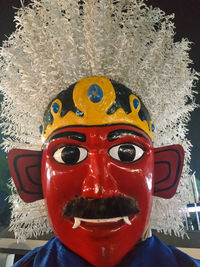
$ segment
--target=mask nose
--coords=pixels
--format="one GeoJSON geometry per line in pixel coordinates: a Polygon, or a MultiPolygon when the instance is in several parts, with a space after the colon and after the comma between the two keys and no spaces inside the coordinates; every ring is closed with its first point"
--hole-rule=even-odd
{"type": "Polygon", "coordinates": [[[107,155],[104,154],[99,151],[95,153],[91,153],[93,154],[88,157],[90,158],[88,166],[88,174],[86,178],[84,180],[82,184],[82,196],[92,198],[106,198],[111,196],[115,196],[120,194],[118,190],[118,186],[116,181],[111,175],[109,172],[109,163],[107,159],[107,155]]]}

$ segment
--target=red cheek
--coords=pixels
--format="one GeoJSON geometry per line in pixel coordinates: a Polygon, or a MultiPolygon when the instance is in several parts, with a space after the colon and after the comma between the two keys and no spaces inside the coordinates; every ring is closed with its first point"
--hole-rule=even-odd
{"type": "Polygon", "coordinates": [[[42,174],[43,180],[44,196],[48,197],[49,195],[53,196],[54,201],[56,200],[60,201],[65,202],[65,203],[71,199],[76,195],[80,195],[81,191],[82,184],[84,180],[84,177],[87,176],[88,171],[88,167],[87,164],[80,164],[75,167],[70,168],[72,167],[65,166],[61,164],[56,163],[53,159],[48,159],[43,162],[42,168],[43,176],[42,174]]]}
{"type": "Polygon", "coordinates": [[[109,163],[109,173],[115,178],[118,185],[119,191],[124,193],[126,195],[137,197],[143,196],[145,194],[151,194],[153,189],[153,182],[152,180],[154,168],[153,161],[153,153],[151,150],[146,157],[144,159],[140,159],[138,162],[129,164],[122,164],[113,162],[113,161],[109,163]]]}

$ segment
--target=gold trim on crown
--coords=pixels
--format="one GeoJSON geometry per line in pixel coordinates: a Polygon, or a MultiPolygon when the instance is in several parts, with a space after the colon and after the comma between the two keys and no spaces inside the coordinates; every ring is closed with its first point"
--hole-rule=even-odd
{"type": "Polygon", "coordinates": [[[85,78],[76,83],[73,93],[73,100],[76,107],[82,112],[83,112],[83,116],[80,116],[69,110],[65,116],[61,117],[62,103],[59,99],[53,100],[51,107],[51,113],[53,117],[53,123],[48,125],[44,131],[44,122],[43,127],[42,139],[43,143],[49,136],[52,132],[60,128],[68,126],[77,125],[102,125],[123,123],[127,124],[131,124],[141,129],[150,136],[151,139],[153,139],[152,128],[152,122],[149,123],[145,120],[142,121],[139,116],[139,112],[141,107],[141,102],[138,97],[133,94],[129,95],[129,99],[131,111],[128,115],[120,106],[113,114],[107,114],[108,109],[112,106],[116,98],[115,90],[111,82],[108,78],[102,77],[88,77],[90,78],[85,78]],[[54,112],[53,106],[56,102],[59,107],[58,111],[54,112]],[[137,99],[138,106],[134,108],[134,99],[137,99]],[[99,92],[99,98],[97,98],[99,92]]]}

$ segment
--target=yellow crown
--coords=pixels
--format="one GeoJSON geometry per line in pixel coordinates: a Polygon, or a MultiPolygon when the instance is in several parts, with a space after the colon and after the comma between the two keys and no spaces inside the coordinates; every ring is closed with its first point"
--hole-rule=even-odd
{"type": "Polygon", "coordinates": [[[88,126],[118,124],[122,123],[134,125],[142,130],[149,135],[152,140],[153,138],[152,129],[153,127],[151,121],[144,117],[145,112],[149,113],[140,99],[124,86],[116,83],[104,77],[88,77],[90,78],[85,78],[76,83],[73,89],[73,98],[71,100],[76,110],[67,110],[63,117],[63,110],[64,104],[63,100],[60,96],[63,92],[67,92],[68,89],[59,94],[51,103],[48,111],[51,118],[51,124],[47,118],[47,123],[45,123],[45,118],[42,127],[42,138],[43,144],[53,131],[63,127],[75,125],[86,125],[88,126]],[[124,90],[128,90],[128,94],[123,94],[124,90]],[[125,110],[124,106],[128,106],[129,111],[125,110]]]}

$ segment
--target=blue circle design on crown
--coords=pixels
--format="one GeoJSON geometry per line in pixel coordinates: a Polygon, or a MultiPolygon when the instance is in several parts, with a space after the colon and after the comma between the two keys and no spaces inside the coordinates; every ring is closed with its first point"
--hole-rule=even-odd
{"type": "Polygon", "coordinates": [[[136,99],[134,99],[133,102],[134,108],[137,110],[139,106],[139,101],[136,99]]]}
{"type": "Polygon", "coordinates": [[[96,84],[93,84],[89,87],[88,92],[88,98],[89,98],[91,102],[96,103],[100,102],[102,100],[103,96],[103,92],[100,86],[96,84]]]}
{"type": "Polygon", "coordinates": [[[40,125],[39,130],[40,134],[42,134],[43,130],[43,125],[40,125]]]}
{"type": "Polygon", "coordinates": [[[52,107],[53,111],[55,114],[58,113],[60,107],[58,103],[55,102],[52,107]]]}

